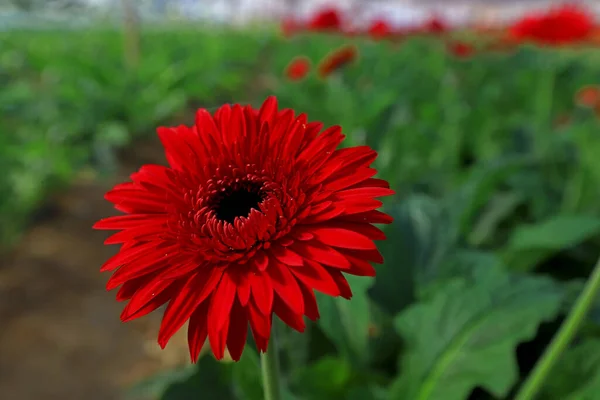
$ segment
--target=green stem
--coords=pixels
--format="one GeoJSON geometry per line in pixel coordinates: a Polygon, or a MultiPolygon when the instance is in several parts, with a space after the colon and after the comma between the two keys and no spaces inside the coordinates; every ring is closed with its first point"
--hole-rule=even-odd
{"type": "Polygon", "coordinates": [[[585,319],[592,305],[597,294],[600,290],[600,259],[599,259],[583,290],[569,314],[550,344],[530,375],[522,386],[514,400],[533,400],[543,385],[548,375],[578,331],[585,319]]]}
{"type": "Polygon", "coordinates": [[[266,352],[261,354],[261,365],[264,395],[264,400],[282,400],[281,380],[279,366],[279,360],[277,344],[276,340],[275,329],[272,329],[269,346],[269,348],[266,352]]]}

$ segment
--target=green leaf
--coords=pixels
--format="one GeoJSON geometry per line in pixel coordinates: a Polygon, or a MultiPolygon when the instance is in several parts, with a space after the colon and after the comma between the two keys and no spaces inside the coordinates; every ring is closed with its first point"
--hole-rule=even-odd
{"type": "Polygon", "coordinates": [[[232,371],[232,367],[231,363],[218,362],[213,358],[209,356],[205,356],[200,359],[196,366],[195,373],[184,380],[174,384],[169,387],[160,398],[162,400],[197,400],[197,398],[227,400],[238,400],[232,391],[231,383],[232,371]]]}
{"type": "Polygon", "coordinates": [[[536,160],[530,156],[518,156],[502,158],[475,168],[456,195],[455,203],[455,208],[460,211],[460,218],[461,232],[469,232],[474,222],[475,218],[479,210],[488,203],[489,200],[498,189],[499,185],[506,181],[510,177],[523,171],[523,169],[535,164],[536,160]]]}
{"type": "Polygon", "coordinates": [[[376,301],[379,306],[391,314],[395,314],[414,301],[418,286],[434,278],[439,271],[439,266],[455,243],[454,228],[451,218],[444,207],[437,201],[427,196],[413,195],[398,205],[393,205],[389,211],[395,220],[387,233],[389,238],[380,245],[385,262],[383,266],[379,267],[376,282],[370,290],[370,296],[376,301]]]}
{"type": "Polygon", "coordinates": [[[246,400],[262,400],[264,396],[261,380],[261,370],[259,358],[254,349],[247,348],[238,362],[232,364],[233,374],[233,381],[240,393],[238,398],[246,400]]]}
{"type": "Polygon", "coordinates": [[[196,371],[196,367],[190,364],[183,367],[161,372],[153,376],[138,383],[127,391],[127,396],[130,396],[134,398],[157,398],[163,395],[169,386],[179,382],[184,381],[194,375],[196,371]]]}
{"type": "Polygon", "coordinates": [[[320,313],[319,325],[325,334],[336,346],[341,353],[348,359],[361,364],[366,361],[368,357],[370,314],[370,306],[367,291],[373,282],[365,277],[345,276],[353,292],[353,298],[349,301],[342,298],[334,298],[317,293],[320,313]]]}
{"type": "Polygon", "coordinates": [[[557,215],[537,224],[522,225],[517,228],[511,237],[504,253],[504,258],[510,267],[517,270],[528,270],[544,259],[555,253],[574,246],[600,233],[600,219],[582,215],[557,215]]]}
{"type": "Polygon", "coordinates": [[[300,394],[311,400],[323,400],[342,399],[352,380],[353,373],[351,365],[347,361],[343,359],[331,357],[324,357],[307,367],[297,372],[293,379],[293,385],[300,394]]]}
{"type": "Polygon", "coordinates": [[[401,357],[401,374],[392,386],[390,398],[418,400],[465,400],[474,387],[480,386],[497,397],[505,397],[518,378],[518,368],[515,358],[515,345],[534,336],[540,323],[553,318],[560,308],[563,292],[549,279],[539,277],[513,276],[498,268],[474,269],[472,279],[453,280],[439,290],[436,296],[429,301],[412,306],[396,318],[395,324],[407,347],[406,353],[401,357]]]}
{"type": "Polygon", "coordinates": [[[590,339],[566,351],[557,364],[546,381],[546,385],[539,397],[540,400],[598,400],[600,392],[600,339],[590,339]]]}
{"type": "Polygon", "coordinates": [[[494,236],[499,224],[509,216],[524,200],[524,196],[518,193],[510,192],[493,196],[490,202],[472,228],[467,241],[474,246],[479,246],[491,240],[494,236]]]}

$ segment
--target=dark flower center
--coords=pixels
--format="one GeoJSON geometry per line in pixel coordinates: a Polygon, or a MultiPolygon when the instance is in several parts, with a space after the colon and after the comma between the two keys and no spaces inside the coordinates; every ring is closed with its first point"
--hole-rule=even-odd
{"type": "Polygon", "coordinates": [[[260,210],[258,205],[264,198],[260,186],[249,185],[246,186],[229,189],[224,192],[222,192],[216,200],[214,210],[218,219],[233,224],[236,217],[247,217],[252,209],[260,210]]]}

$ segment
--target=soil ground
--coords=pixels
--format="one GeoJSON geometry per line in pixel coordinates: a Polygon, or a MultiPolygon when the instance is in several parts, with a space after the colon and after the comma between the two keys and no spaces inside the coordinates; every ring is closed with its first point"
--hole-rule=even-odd
{"type": "Polygon", "coordinates": [[[189,362],[184,331],[180,332],[163,352],[155,342],[162,313],[157,311],[140,320],[124,324],[120,322],[119,315],[124,304],[115,300],[115,292],[106,292],[104,287],[109,275],[98,272],[101,264],[116,251],[116,246],[104,246],[103,241],[111,232],[93,231],[91,227],[98,219],[118,213],[102,197],[115,183],[127,180],[128,175],[144,163],[161,162],[165,159],[158,140],[135,147],[135,154],[124,155],[125,161],[117,174],[107,179],[83,172],[73,185],[50,203],[39,220],[32,225],[12,254],[0,264],[0,400],[36,400],[41,398],[49,400],[119,400],[123,398],[124,389],[140,380],[164,369],[189,362]]]}

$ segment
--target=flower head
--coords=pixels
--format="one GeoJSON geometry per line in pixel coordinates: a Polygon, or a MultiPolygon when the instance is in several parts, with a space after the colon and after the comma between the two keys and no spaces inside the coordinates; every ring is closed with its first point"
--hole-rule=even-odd
{"type": "Polygon", "coordinates": [[[573,5],[565,5],[552,9],[545,13],[538,13],[527,15],[510,27],[509,34],[515,39],[523,41],[527,39],[540,44],[549,45],[559,45],[586,40],[593,32],[594,28],[594,23],[593,16],[585,10],[573,5]]]}
{"type": "Polygon", "coordinates": [[[432,15],[428,20],[426,20],[422,28],[425,33],[434,34],[440,34],[445,33],[448,29],[446,22],[440,17],[436,15],[432,15]]]}
{"type": "Polygon", "coordinates": [[[376,170],[370,167],[378,154],[366,146],[337,149],[344,137],[339,126],[324,129],[320,122],[309,122],[304,114],[297,115],[290,109],[279,110],[275,98],[268,98],[258,111],[250,106],[224,105],[212,115],[204,108],[197,111],[195,125],[158,129],[169,166],[145,165],[131,176],[131,181],[117,185],[104,196],[126,215],[105,218],[94,225],[96,229],[120,230],[106,240],[105,244],[121,244],[120,251],[102,266],[102,271],[114,271],[107,284],[108,290],[120,287],[116,299],[128,302],[121,315],[123,322],[138,318],[168,302],[157,338],[162,348],[189,319],[188,336],[191,359],[195,362],[207,337],[216,359],[222,359],[226,346],[232,358],[239,361],[245,345],[248,324],[259,351],[267,351],[273,313],[298,332],[305,329],[304,316],[316,320],[319,316],[314,290],[333,296],[351,297],[352,291],[344,275],[375,276],[371,262],[382,263],[382,258],[373,241],[384,239],[384,234],[371,224],[392,222],[392,218],[376,209],[383,204],[376,198],[393,194],[387,182],[374,178],[376,170]]]}
{"type": "Polygon", "coordinates": [[[342,28],[342,18],[339,11],[334,8],[325,8],[316,13],[312,18],[308,21],[307,26],[309,30],[316,31],[334,31],[339,32],[342,28]]]}
{"type": "Polygon", "coordinates": [[[301,56],[293,59],[288,65],[285,70],[285,74],[287,78],[291,80],[296,81],[300,80],[306,77],[309,72],[311,68],[311,62],[307,57],[301,56]]]}
{"type": "Polygon", "coordinates": [[[459,58],[469,58],[474,54],[475,50],[473,46],[467,43],[460,41],[452,41],[446,44],[449,52],[453,55],[459,58]]]}
{"type": "Polygon", "coordinates": [[[371,23],[368,29],[368,33],[370,37],[377,40],[384,39],[389,37],[394,33],[391,27],[386,21],[382,20],[376,20],[371,23]]]}
{"type": "Polygon", "coordinates": [[[353,45],[345,45],[329,53],[318,65],[318,75],[324,78],[355,60],[358,55],[358,49],[353,45]]]}

